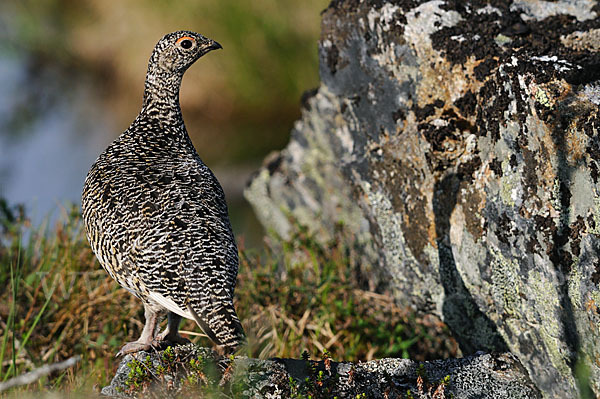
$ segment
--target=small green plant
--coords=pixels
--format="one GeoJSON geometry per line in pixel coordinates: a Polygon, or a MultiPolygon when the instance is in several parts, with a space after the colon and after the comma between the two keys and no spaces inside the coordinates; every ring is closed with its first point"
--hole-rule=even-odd
{"type": "Polygon", "coordinates": [[[414,393],[409,389],[406,393],[406,399],[444,399],[454,397],[452,396],[446,396],[446,388],[450,382],[451,376],[447,375],[441,379],[436,383],[430,383],[426,371],[424,364],[420,363],[417,367],[416,371],[417,379],[416,383],[417,387],[414,393]]]}
{"type": "Polygon", "coordinates": [[[325,350],[322,354],[322,362],[311,361],[307,351],[303,351],[301,357],[306,363],[307,376],[301,384],[289,376],[289,380],[290,394],[292,398],[309,398],[314,399],[337,398],[334,394],[339,380],[337,373],[332,372],[331,359],[329,352],[325,350]]]}
{"type": "Polygon", "coordinates": [[[169,346],[163,351],[163,352],[161,356],[162,364],[166,371],[171,371],[172,369],[173,364],[176,359],[176,356],[174,352],[173,347],[169,346]]]}
{"type": "Polygon", "coordinates": [[[152,365],[150,356],[148,354],[143,361],[140,361],[134,357],[132,359],[127,365],[130,370],[124,384],[128,387],[127,392],[130,393],[139,391],[143,391],[147,389],[152,379],[152,375],[149,370],[151,369],[152,365]]]}
{"type": "Polygon", "coordinates": [[[186,381],[191,387],[198,387],[207,384],[207,380],[206,376],[204,372],[204,363],[201,357],[198,359],[192,358],[189,362],[189,369],[187,374],[186,381]]]}

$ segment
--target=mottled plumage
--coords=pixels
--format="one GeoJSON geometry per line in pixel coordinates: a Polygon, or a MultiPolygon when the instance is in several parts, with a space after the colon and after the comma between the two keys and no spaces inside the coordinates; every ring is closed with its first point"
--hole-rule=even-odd
{"type": "Polygon", "coordinates": [[[121,285],[144,302],[147,323],[139,340],[124,346],[120,354],[146,349],[154,342],[163,340],[182,341],[177,331],[181,317],[193,319],[213,341],[229,350],[235,349],[243,339],[244,333],[233,306],[233,296],[238,266],[237,249],[230,224],[223,190],[212,172],[200,159],[186,131],[179,104],[179,91],[183,74],[191,64],[209,51],[221,48],[219,44],[194,32],[180,31],[166,35],[158,42],[149,61],[142,110],[133,123],[101,154],[88,173],[82,195],[83,218],[91,246],[104,269],[121,285]],[[156,337],[157,321],[169,310],[169,323],[165,332],[156,337]]]}

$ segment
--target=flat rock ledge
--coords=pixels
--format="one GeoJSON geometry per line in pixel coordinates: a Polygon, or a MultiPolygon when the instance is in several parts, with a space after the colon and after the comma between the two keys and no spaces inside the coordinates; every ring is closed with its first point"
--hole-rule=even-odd
{"type": "Polygon", "coordinates": [[[277,398],[436,398],[541,398],[540,394],[529,379],[526,372],[517,360],[509,353],[490,354],[480,353],[464,358],[419,362],[406,359],[384,359],[357,363],[333,361],[329,359],[318,361],[303,359],[279,359],[261,360],[239,356],[226,358],[218,356],[213,350],[189,344],[159,351],[142,352],[124,357],[110,385],[103,388],[101,394],[105,396],[122,398],[151,397],[188,397],[277,398]]]}

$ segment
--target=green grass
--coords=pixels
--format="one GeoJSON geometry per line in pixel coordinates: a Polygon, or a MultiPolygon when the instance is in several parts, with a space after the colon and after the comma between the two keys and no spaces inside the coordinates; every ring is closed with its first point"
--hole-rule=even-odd
{"type": "MultiPolygon", "coordinates": [[[[5,380],[40,366],[79,355],[83,358],[76,367],[44,378],[28,387],[18,388],[12,391],[55,391],[73,393],[89,393],[109,382],[118,364],[114,356],[124,342],[137,339],[143,325],[143,310],[139,301],[115,283],[99,266],[86,240],[78,210],[73,207],[64,208],[60,222],[51,227],[32,228],[19,210],[0,204],[0,287],[6,287],[0,294],[0,380],[5,380]]],[[[334,360],[356,361],[384,357],[409,357],[419,360],[455,355],[456,346],[441,323],[419,318],[407,310],[399,307],[388,296],[361,290],[353,272],[354,249],[344,243],[342,228],[337,238],[327,245],[321,245],[303,230],[279,251],[268,249],[240,251],[241,260],[236,293],[236,307],[249,338],[248,355],[254,357],[299,357],[304,350],[317,359],[326,350],[334,360]]],[[[189,320],[180,329],[196,333],[200,330],[189,320]]],[[[187,335],[193,341],[210,347],[210,342],[203,337],[187,335]]]]}

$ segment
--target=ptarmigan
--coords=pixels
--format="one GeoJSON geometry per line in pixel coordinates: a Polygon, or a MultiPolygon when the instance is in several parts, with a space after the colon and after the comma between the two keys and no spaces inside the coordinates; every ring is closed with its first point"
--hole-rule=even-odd
{"type": "Polygon", "coordinates": [[[198,59],[210,51],[222,48],[219,43],[191,31],[179,31],[165,35],[157,44],[149,60],[141,112],[127,130],[123,133],[101,154],[88,173],[82,195],[83,218],[90,244],[102,267],[122,286],[141,299],[144,305],[146,322],[140,338],[123,346],[118,355],[144,350],[161,341],[182,342],[178,329],[181,317],[195,320],[207,336],[228,351],[235,350],[244,339],[244,332],[233,306],[233,296],[238,267],[238,255],[223,191],[215,176],[199,157],[186,131],[179,103],[179,91],[184,72],[198,59]],[[168,311],[168,326],[162,334],[156,335],[161,317],[168,311]]]}

